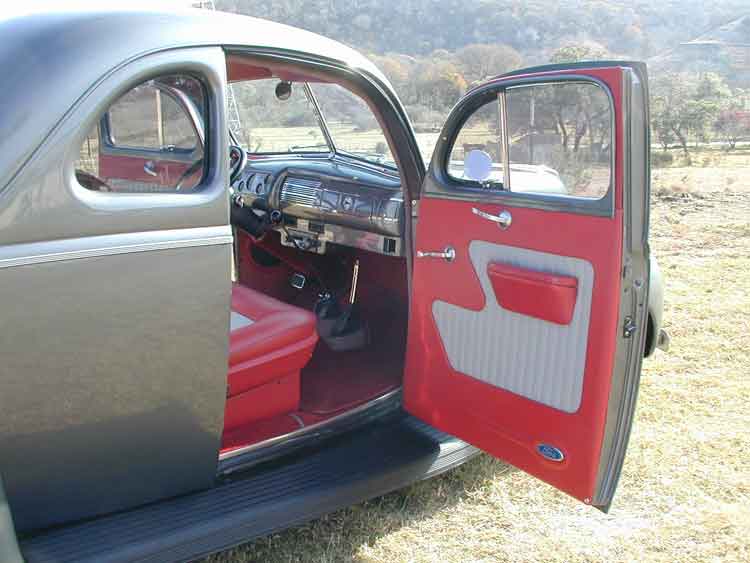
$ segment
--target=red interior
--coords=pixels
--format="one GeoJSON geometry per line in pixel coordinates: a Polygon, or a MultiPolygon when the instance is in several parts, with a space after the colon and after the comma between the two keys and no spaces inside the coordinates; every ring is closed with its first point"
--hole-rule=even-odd
{"type": "Polygon", "coordinates": [[[246,57],[235,55],[227,55],[227,76],[229,82],[233,82],[253,80],[275,77],[290,82],[327,82],[324,78],[313,73],[302,73],[298,69],[290,68],[287,65],[266,63],[262,66],[253,62],[246,57]]]}
{"type": "Polygon", "coordinates": [[[577,294],[577,279],[573,277],[557,275],[520,268],[500,263],[489,263],[487,270],[498,304],[507,310],[562,325],[570,324],[575,306],[577,294]]]}
{"type": "Polygon", "coordinates": [[[252,324],[231,331],[227,396],[224,427],[227,431],[287,412],[298,410],[300,399],[300,371],[309,361],[318,338],[315,317],[311,312],[288,305],[248,288],[237,285],[232,290],[232,310],[252,320],[252,324]]]}
{"type": "Polygon", "coordinates": [[[237,237],[239,265],[239,283],[233,288],[232,309],[254,320],[253,325],[233,331],[230,337],[230,362],[225,427],[222,442],[222,453],[327,420],[399,387],[402,381],[407,327],[407,293],[405,260],[344,247],[323,255],[304,253],[281,245],[278,233],[269,233],[259,241],[240,231],[237,237]],[[371,337],[369,345],[357,351],[334,352],[317,336],[312,308],[323,285],[337,295],[348,295],[350,277],[355,259],[360,263],[357,301],[362,317],[366,319],[371,337]],[[309,279],[304,290],[293,289],[288,280],[292,273],[303,273],[309,279]]]}
{"type": "MultiPolygon", "coordinates": [[[[181,177],[188,169],[192,163],[169,160],[164,153],[160,153],[155,159],[131,154],[108,154],[106,147],[101,147],[99,157],[99,170],[98,177],[105,181],[118,179],[157,185],[167,187],[174,187],[181,177]],[[150,163],[150,167],[157,175],[153,176],[146,173],[147,163],[150,163]]],[[[192,188],[201,179],[202,169],[184,180],[185,189],[192,188]]]]}
{"type": "Polygon", "coordinates": [[[618,68],[578,70],[574,73],[596,77],[609,86],[613,98],[615,114],[615,214],[610,218],[504,205],[483,205],[482,210],[493,215],[507,209],[513,216],[513,226],[505,231],[472,213],[475,202],[425,197],[421,200],[416,245],[420,250],[434,250],[452,246],[456,249],[455,261],[419,260],[415,262],[404,395],[405,406],[408,411],[436,427],[468,441],[582,500],[591,499],[595,488],[608,405],[618,326],[623,218],[623,125],[621,105],[622,71],[618,68]],[[432,302],[439,300],[477,311],[484,307],[485,296],[469,257],[469,246],[473,239],[588,260],[595,270],[581,405],[576,413],[567,413],[527,399],[458,372],[451,367],[432,314],[432,302]],[[537,454],[537,447],[543,443],[555,445],[566,453],[565,461],[554,463],[537,454]]]}

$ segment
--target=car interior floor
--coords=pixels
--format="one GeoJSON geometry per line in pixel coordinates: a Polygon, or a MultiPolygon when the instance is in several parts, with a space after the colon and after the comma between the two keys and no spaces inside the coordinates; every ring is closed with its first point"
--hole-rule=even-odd
{"type": "Polygon", "coordinates": [[[365,344],[348,350],[334,350],[324,338],[319,338],[309,361],[300,372],[298,408],[226,429],[222,439],[222,453],[248,446],[328,420],[399,388],[402,380],[406,345],[408,300],[405,259],[347,247],[340,247],[323,255],[307,252],[281,245],[279,232],[270,232],[258,241],[238,229],[236,236],[238,284],[292,306],[312,312],[323,295],[330,294],[344,307],[348,306],[355,267],[357,263],[355,306],[354,314],[366,328],[367,336],[365,344]]]}

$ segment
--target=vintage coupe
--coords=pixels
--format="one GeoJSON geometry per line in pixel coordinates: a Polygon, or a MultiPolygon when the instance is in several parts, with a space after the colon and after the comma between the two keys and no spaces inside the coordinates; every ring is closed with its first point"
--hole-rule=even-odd
{"type": "Polygon", "coordinates": [[[642,359],[662,343],[661,294],[648,248],[649,143],[646,72],[639,63],[601,62],[540,67],[507,74],[476,86],[457,103],[438,138],[428,171],[405,111],[383,74],[357,52],[323,37],[275,23],[219,13],[105,8],[10,15],[0,22],[2,85],[0,94],[0,304],[0,561],[165,561],[193,559],[443,472],[485,450],[592,506],[607,510],[615,493],[632,423],[642,359]]]}

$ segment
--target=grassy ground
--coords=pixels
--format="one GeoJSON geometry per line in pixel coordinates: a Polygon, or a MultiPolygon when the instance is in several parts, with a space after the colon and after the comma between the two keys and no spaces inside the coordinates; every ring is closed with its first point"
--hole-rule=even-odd
{"type": "Polygon", "coordinates": [[[666,285],[666,326],[673,339],[669,355],[659,352],[645,364],[635,426],[615,504],[608,516],[587,507],[499,461],[483,456],[444,476],[335,513],[304,526],[272,536],[211,558],[210,562],[450,562],[541,561],[559,562],[608,561],[750,561],[750,448],[746,442],[750,421],[750,155],[727,156],[709,152],[710,165],[654,170],[651,243],[662,267],[666,285]]]}

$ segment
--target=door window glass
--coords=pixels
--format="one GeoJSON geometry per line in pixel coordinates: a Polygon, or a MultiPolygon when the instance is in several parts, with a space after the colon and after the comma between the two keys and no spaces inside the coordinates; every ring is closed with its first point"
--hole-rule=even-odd
{"type": "Polygon", "coordinates": [[[603,88],[591,83],[571,82],[540,84],[510,88],[472,114],[461,129],[452,149],[448,171],[456,179],[480,181],[487,188],[518,192],[573,196],[582,198],[599,199],[608,192],[611,177],[612,117],[609,99],[603,88]],[[478,159],[486,161],[488,166],[478,168],[473,165],[478,159]],[[486,175],[477,178],[474,170],[490,170],[486,175]],[[509,174],[505,173],[505,162],[509,162],[509,174]]]}
{"type": "Polygon", "coordinates": [[[459,179],[478,180],[472,173],[471,166],[465,167],[467,158],[471,161],[473,152],[479,151],[485,154],[491,163],[490,175],[484,180],[489,184],[501,186],[503,181],[502,168],[502,145],[500,133],[500,123],[499,104],[496,98],[471,114],[460,130],[452,149],[448,168],[451,176],[459,179]]]}
{"type": "Polygon", "coordinates": [[[80,184],[91,190],[127,193],[186,193],[195,189],[202,181],[205,169],[203,132],[206,98],[203,85],[195,78],[183,75],[168,75],[144,82],[131,89],[112,104],[86,137],[81,148],[80,157],[75,166],[76,176],[80,184]]]}

